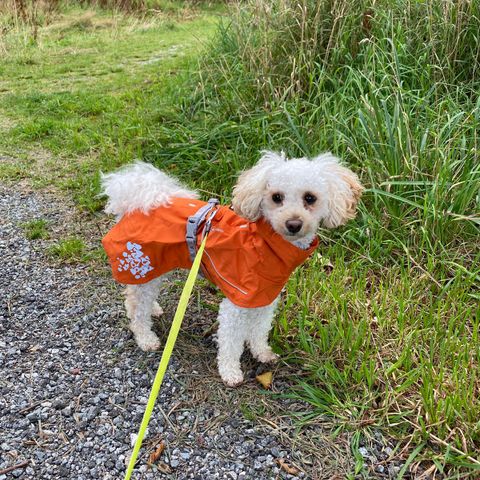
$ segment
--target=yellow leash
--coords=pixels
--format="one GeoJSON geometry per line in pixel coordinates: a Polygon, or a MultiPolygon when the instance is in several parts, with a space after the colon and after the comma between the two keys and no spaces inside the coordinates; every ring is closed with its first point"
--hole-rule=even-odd
{"type": "Polygon", "coordinates": [[[181,295],[161,358],[143,417],[124,479],[124,480],[130,480],[144,436],[147,427],[169,362],[186,310],[200,265],[208,234],[205,231],[205,235],[196,255],[181,295]]]}

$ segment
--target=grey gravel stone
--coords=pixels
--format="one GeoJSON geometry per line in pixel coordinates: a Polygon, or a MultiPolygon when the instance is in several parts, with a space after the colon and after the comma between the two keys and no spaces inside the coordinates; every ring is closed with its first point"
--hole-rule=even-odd
{"type": "Polygon", "coordinates": [[[361,454],[363,458],[365,458],[369,456],[369,454],[368,450],[364,447],[361,447],[358,449],[360,454],[361,454]]]}
{"type": "Polygon", "coordinates": [[[28,414],[26,418],[32,423],[33,423],[37,422],[40,418],[40,415],[38,411],[34,411],[34,412],[28,414]]]}

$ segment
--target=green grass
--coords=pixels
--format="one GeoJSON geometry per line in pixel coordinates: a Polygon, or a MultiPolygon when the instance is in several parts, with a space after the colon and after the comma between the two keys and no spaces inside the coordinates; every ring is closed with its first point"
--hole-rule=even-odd
{"type": "MultiPolygon", "coordinates": [[[[475,2],[444,3],[435,0],[378,2],[371,21],[367,2],[328,2],[294,2],[284,1],[281,13],[272,2],[256,2],[256,15],[249,15],[250,3],[217,30],[218,17],[202,9],[186,21],[168,17],[141,19],[102,12],[68,11],[40,32],[36,45],[18,28],[3,40],[8,55],[0,67],[0,112],[9,120],[1,123],[0,148],[22,160],[0,165],[0,175],[15,180],[27,176],[40,185],[52,183],[70,191],[80,206],[96,212],[102,205],[98,193],[98,172],[142,157],[205,192],[228,200],[237,172],[256,161],[260,149],[285,150],[289,156],[312,155],[328,149],[343,158],[361,177],[367,188],[356,220],[335,231],[321,230],[322,246],[308,264],[293,276],[272,334],[275,347],[287,361],[297,365],[303,374],[290,394],[311,404],[310,414],[296,417],[299,423],[312,422],[321,414],[335,417],[340,429],[352,429],[352,452],[358,451],[358,438],[378,428],[410,445],[405,460],[426,462],[450,478],[478,477],[480,434],[479,326],[480,322],[480,164],[478,157],[480,128],[478,6],[475,2]]],[[[369,477],[359,459],[357,475],[369,477]]]]}
{"type": "Polygon", "coordinates": [[[27,238],[31,240],[40,239],[45,239],[49,237],[48,228],[48,222],[43,219],[36,219],[38,220],[33,220],[26,223],[23,226],[27,238]]]}
{"type": "Polygon", "coordinates": [[[379,3],[371,31],[365,33],[362,22],[366,4],[303,2],[306,14],[293,2],[284,2],[280,13],[273,2],[257,2],[253,9],[268,5],[253,30],[247,8],[240,10],[231,27],[219,32],[217,51],[207,59],[202,90],[182,112],[188,121],[202,119],[204,134],[167,152],[152,153],[152,161],[164,161],[163,154],[182,170],[191,162],[189,152],[196,148],[199,179],[230,185],[229,171],[254,162],[259,148],[283,149],[290,155],[311,155],[328,149],[343,157],[360,176],[367,187],[357,220],[334,232],[321,231],[323,244],[318,255],[290,281],[287,300],[273,332],[277,350],[305,372],[292,395],[309,401],[314,411],[298,421],[308,422],[323,414],[334,416],[347,428],[380,428],[411,444],[412,462],[419,459],[434,462],[437,469],[455,478],[460,475],[478,476],[479,423],[478,330],[480,319],[480,164],[477,153],[480,112],[478,71],[479,45],[470,36],[480,25],[479,9],[465,13],[466,3],[442,18],[435,1],[422,4],[433,9],[426,18],[412,2],[379,3]],[[456,41],[444,32],[461,24],[463,29],[456,41]],[[319,26],[313,20],[319,10],[325,23],[319,26]],[[459,20],[452,27],[449,22],[455,14],[459,20]],[[207,161],[209,155],[216,155],[214,165],[207,161]],[[412,42],[423,34],[423,42],[412,42]]]}
{"type": "Polygon", "coordinates": [[[76,237],[61,239],[54,245],[49,248],[49,252],[52,256],[57,258],[63,261],[80,261],[85,260],[86,247],[83,239],[76,237]]]}
{"type": "Polygon", "coordinates": [[[104,265],[108,263],[108,259],[102,247],[93,248],[87,246],[84,239],[77,236],[68,237],[60,239],[48,248],[48,252],[52,259],[54,259],[64,263],[83,263],[89,265],[93,272],[100,265],[104,265]]]}
{"type": "Polygon", "coordinates": [[[176,16],[145,17],[137,18],[99,10],[83,10],[71,7],[55,18],[51,23],[40,29],[37,42],[31,41],[29,27],[19,27],[4,34],[3,45],[6,55],[0,66],[0,117],[8,119],[6,131],[0,137],[0,147],[7,153],[24,158],[25,168],[8,165],[0,167],[0,175],[9,178],[26,174],[40,184],[55,184],[72,191],[81,206],[93,211],[102,205],[95,197],[98,186],[98,172],[101,168],[108,170],[142,155],[143,145],[151,130],[162,121],[158,114],[159,104],[171,86],[177,84],[177,77],[186,77],[205,42],[215,29],[216,11],[209,7],[205,13],[188,11],[187,21],[179,21],[176,16]],[[42,162],[28,154],[37,146],[49,155],[42,155],[42,162]]]}

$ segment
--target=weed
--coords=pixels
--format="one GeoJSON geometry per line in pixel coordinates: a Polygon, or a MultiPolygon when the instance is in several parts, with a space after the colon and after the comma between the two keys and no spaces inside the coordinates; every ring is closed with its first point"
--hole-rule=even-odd
{"type": "Polygon", "coordinates": [[[250,421],[254,421],[258,418],[265,414],[265,407],[261,405],[255,405],[252,403],[241,403],[239,407],[241,412],[245,419],[250,421]]]}
{"type": "Polygon", "coordinates": [[[33,220],[26,223],[23,226],[27,238],[31,240],[38,239],[45,239],[49,237],[48,228],[47,230],[48,224],[47,220],[42,219],[36,219],[38,220],[33,220]]]}
{"type": "Polygon", "coordinates": [[[164,122],[151,146],[144,146],[145,157],[175,173],[188,171],[204,189],[228,194],[233,172],[254,163],[261,148],[284,149],[289,156],[309,156],[330,149],[350,163],[367,187],[357,220],[334,232],[320,232],[323,244],[319,255],[291,279],[285,304],[272,334],[276,347],[306,372],[291,394],[309,402],[313,410],[303,422],[325,414],[334,416],[347,427],[358,423],[394,426],[395,433],[421,447],[411,451],[410,463],[420,456],[435,457],[434,449],[446,447],[444,461],[454,470],[464,461],[474,468],[478,441],[476,419],[480,408],[477,373],[479,357],[476,347],[480,282],[479,257],[480,170],[477,156],[480,104],[474,92],[478,91],[479,45],[472,40],[480,20],[478,6],[465,1],[439,9],[440,2],[377,2],[373,13],[366,2],[263,1],[239,2],[231,24],[221,27],[211,53],[202,61],[201,82],[195,93],[182,104],[174,123],[164,122]],[[153,148],[157,141],[169,146],[161,150],[153,148]],[[165,141],[176,128],[175,142],[165,141]]]}
{"type": "Polygon", "coordinates": [[[28,169],[26,166],[16,162],[5,161],[5,162],[0,163],[0,179],[5,180],[17,180],[21,178],[24,178],[28,176],[28,169]]]}
{"type": "Polygon", "coordinates": [[[54,245],[49,248],[49,252],[52,256],[64,261],[80,261],[86,257],[84,257],[86,248],[83,240],[77,237],[73,237],[60,240],[54,245]]]}

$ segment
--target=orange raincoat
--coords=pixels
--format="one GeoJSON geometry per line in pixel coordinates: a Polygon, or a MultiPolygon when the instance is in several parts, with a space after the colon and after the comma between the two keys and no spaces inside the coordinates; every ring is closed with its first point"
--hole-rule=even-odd
{"type": "MultiPolygon", "coordinates": [[[[221,290],[230,301],[239,307],[252,308],[267,306],[272,303],[279,294],[293,271],[308,258],[318,245],[318,237],[307,250],[300,249],[275,232],[265,220],[250,222],[234,213],[229,207],[219,206],[213,219],[202,262],[203,274],[221,290]]],[[[146,214],[136,211],[126,215],[107,233],[102,242],[110,261],[114,278],[122,284],[139,284],[146,283],[172,270],[179,268],[189,269],[192,265],[185,237],[187,219],[198,211],[207,202],[186,198],[174,198],[169,205],[156,208],[146,214]]],[[[202,239],[197,238],[197,248],[202,239]]]]}

